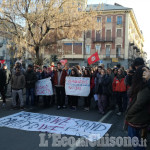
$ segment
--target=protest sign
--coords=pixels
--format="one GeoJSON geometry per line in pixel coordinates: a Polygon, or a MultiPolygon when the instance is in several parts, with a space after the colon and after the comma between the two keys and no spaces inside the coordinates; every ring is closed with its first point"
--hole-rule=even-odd
{"type": "Polygon", "coordinates": [[[85,120],[78,119],[67,117],[55,116],[37,113],[26,112],[22,111],[22,112],[1,118],[0,119],[0,127],[6,127],[23,130],[30,131],[38,131],[51,133],[60,134],[72,135],[76,136],[80,136],[85,138],[91,141],[95,141],[98,140],[105,135],[106,132],[110,129],[111,125],[111,124],[102,123],[100,122],[96,122],[85,120]]]}
{"type": "Polygon", "coordinates": [[[90,78],[84,77],[66,77],[65,87],[66,95],[80,96],[84,96],[87,97],[89,95],[90,91],[90,78]]]}
{"type": "Polygon", "coordinates": [[[50,78],[46,78],[48,79],[39,80],[37,81],[35,87],[35,91],[36,95],[48,95],[46,96],[51,95],[53,95],[52,84],[50,78]]]}
{"type": "Polygon", "coordinates": [[[61,64],[64,66],[67,62],[67,60],[60,60],[61,64]]]}

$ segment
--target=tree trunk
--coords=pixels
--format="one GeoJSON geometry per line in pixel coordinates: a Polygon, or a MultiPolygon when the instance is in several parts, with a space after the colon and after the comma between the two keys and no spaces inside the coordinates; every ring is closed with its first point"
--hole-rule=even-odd
{"type": "Polygon", "coordinates": [[[40,47],[39,46],[35,46],[35,49],[34,47],[36,54],[35,64],[39,65],[43,65],[43,61],[41,57],[40,56],[40,47]]]}
{"type": "Polygon", "coordinates": [[[39,50],[39,46],[35,46],[36,58],[38,61],[40,57],[39,50]]]}

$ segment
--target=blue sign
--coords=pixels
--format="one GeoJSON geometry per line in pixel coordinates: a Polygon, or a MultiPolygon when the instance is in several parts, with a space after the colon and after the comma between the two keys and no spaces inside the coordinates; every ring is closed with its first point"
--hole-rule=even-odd
{"type": "Polygon", "coordinates": [[[98,61],[102,64],[103,62],[103,60],[98,61]]]}

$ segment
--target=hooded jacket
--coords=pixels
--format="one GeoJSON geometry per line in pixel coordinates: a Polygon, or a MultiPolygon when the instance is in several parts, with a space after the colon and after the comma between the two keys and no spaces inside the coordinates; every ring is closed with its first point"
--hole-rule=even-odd
{"type": "Polygon", "coordinates": [[[0,88],[4,87],[6,83],[6,76],[5,72],[1,69],[0,70],[0,88]]]}
{"type": "Polygon", "coordinates": [[[11,84],[12,89],[15,90],[19,90],[24,88],[25,86],[25,77],[21,72],[19,75],[15,74],[12,75],[11,84]]]}
{"type": "Polygon", "coordinates": [[[35,88],[35,84],[37,80],[37,77],[34,71],[33,70],[29,71],[27,69],[27,72],[25,74],[26,84],[26,88],[35,88]]]}
{"type": "Polygon", "coordinates": [[[147,86],[137,94],[137,98],[133,99],[130,103],[126,113],[126,117],[125,117],[127,122],[133,124],[137,125],[141,125],[150,124],[150,88],[147,86]]]}
{"type": "Polygon", "coordinates": [[[127,87],[125,83],[125,78],[124,77],[120,79],[119,79],[116,77],[115,77],[112,84],[113,90],[113,92],[123,92],[127,91],[127,87]]]}
{"type": "MultiPolygon", "coordinates": [[[[60,86],[66,87],[65,86],[65,79],[67,75],[67,72],[65,70],[61,70],[62,72],[60,79],[60,86]]],[[[57,86],[58,84],[58,70],[54,72],[53,82],[54,86],[57,86]]]]}

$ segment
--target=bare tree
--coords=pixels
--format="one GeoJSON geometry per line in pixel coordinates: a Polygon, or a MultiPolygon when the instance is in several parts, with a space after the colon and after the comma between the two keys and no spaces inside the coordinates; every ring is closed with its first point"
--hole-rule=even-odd
{"type": "Polygon", "coordinates": [[[40,52],[41,48],[46,47],[50,47],[48,46],[58,43],[56,42],[66,38],[71,39],[77,39],[82,36],[82,32],[86,30],[93,29],[96,24],[96,12],[91,9],[90,11],[86,12],[84,6],[75,0],[8,0],[6,1],[2,1],[0,5],[0,13],[1,29],[4,30],[10,34],[11,38],[15,43],[21,47],[26,47],[21,51],[27,50],[35,56],[39,61],[40,57],[40,52]]]}

